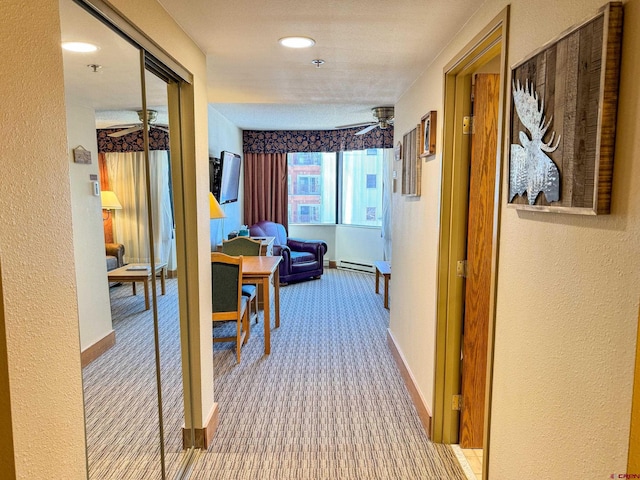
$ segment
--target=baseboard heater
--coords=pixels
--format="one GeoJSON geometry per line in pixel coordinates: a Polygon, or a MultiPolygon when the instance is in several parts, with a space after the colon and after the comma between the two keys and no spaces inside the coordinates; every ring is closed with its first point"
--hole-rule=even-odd
{"type": "Polygon", "coordinates": [[[338,268],[355,271],[370,273],[374,273],[375,271],[373,265],[366,263],[359,262],[346,260],[340,260],[338,263],[338,268]]]}

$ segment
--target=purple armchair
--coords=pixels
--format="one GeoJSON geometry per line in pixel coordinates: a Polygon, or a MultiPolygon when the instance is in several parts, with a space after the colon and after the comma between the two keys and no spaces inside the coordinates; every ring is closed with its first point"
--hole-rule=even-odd
{"type": "Polygon", "coordinates": [[[320,277],[323,273],[323,258],[327,250],[327,244],[323,241],[288,238],[287,233],[283,225],[268,221],[262,221],[250,226],[250,236],[255,237],[275,237],[273,249],[273,254],[283,256],[279,267],[280,283],[286,283],[320,277]]]}

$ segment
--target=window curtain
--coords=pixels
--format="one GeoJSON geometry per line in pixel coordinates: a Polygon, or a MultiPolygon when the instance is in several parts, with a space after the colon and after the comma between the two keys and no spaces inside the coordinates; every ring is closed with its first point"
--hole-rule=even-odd
{"type": "Polygon", "coordinates": [[[287,157],[285,153],[275,153],[271,154],[259,153],[245,153],[244,158],[244,222],[249,226],[259,221],[267,220],[282,224],[288,231],[288,202],[287,179],[287,157]]]}
{"type": "Polygon", "coordinates": [[[391,224],[392,226],[391,217],[391,190],[393,181],[391,175],[394,153],[393,149],[388,148],[384,149],[383,170],[382,215],[382,222],[381,235],[383,239],[383,248],[384,260],[391,261],[392,243],[391,224]]]}
{"type": "MultiPolygon", "coordinates": [[[[148,228],[148,214],[146,197],[144,152],[129,152],[125,153],[105,153],[105,157],[110,187],[118,197],[123,208],[114,212],[114,240],[125,245],[125,258],[127,263],[150,263],[148,228]]],[[[151,194],[155,251],[157,261],[168,262],[170,253],[173,233],[173,226],[169,188],[169,163],[167,151],[149,151],[151,194]]]]}

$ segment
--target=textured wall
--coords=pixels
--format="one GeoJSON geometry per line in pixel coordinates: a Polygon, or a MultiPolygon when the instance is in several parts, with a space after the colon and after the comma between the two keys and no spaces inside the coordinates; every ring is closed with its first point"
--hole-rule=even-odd
{"type": "MultiPolygon", "coordinates": [[[[490,479],[603,478],[626,470],[640,275],[640,191],[631,183],[640,169],[640,125],[637,120],[640,104],[638,90],[640,35],[631,26],[640,23],[640,0],[626,2],[620,103],[611,215],[596,217],[545,214],[502,208],[495,348],[495,369],[491,432],[490,479]]],[[[431,400],[433,392],[436,274],[436,256],[438,247],[441,143],[435,158],[423,164],[421,199],[409,199],[394,194],[394,271],[402,272],[391,282],[394,307],[391,312],[391,329],[426,399],[431,400]]],[[[553,2],[515,0],[511,2],[511,23],[508,65],[515,63],[571,26],[592,15],[603,5],[598,0],[553,2]]],[[[413,127],[427,110],[436,109],[442,114],[443,67],[507,4],[501,0],[488,0],[396,105],[396,132],[400,135],[413,127]]],[[[500,203],[505,206],[506,182],[500,203]]],[[[438,127],[438,140],[442,140],[441,123],[438,127]]]]}
{"type": "Polygon", "coordinates": [[[68,162],[58,4],[57,0],[47,0],[33,4],[14,0],[4,0],[0,5],[0,29],[2,33],[3,53],[0,57],[3,74],[1,121],[0,170],[3,186],[0,190],[0,255],[2,259],[2,280],[16,468],[17,477],[26,479],[85,478],[85,454],[77,311],[68,162]]]}

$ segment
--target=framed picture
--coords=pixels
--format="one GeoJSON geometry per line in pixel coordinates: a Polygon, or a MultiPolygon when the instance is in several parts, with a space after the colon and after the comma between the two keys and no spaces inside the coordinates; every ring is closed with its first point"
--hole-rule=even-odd
{"type": "Polygon", "coordinates": [[[402,161],[402,195],[411,196],[420,196],[421,192],[421,165],[419,151],[421,143],[421,126],[419,123],[415,128],[403,136],[402,161]]]}
{"type": "Polygon", "coordinates": [[[622,3],[614,2],[606,5],[591,19],[570,29],[558,38],[546,44],[512,67],[511,100],[509,135],[510,142],[508,206],[518,209],[589,215],[607,214],[610,210],[612,184],[622,27],[622,3]]]}
{"type": "Polygon", "coordinates": [[[420,157],[425,157],[435,155],[436,149],[436,131],[437,111],[430,111],[421,118],[421,138],[420,157]]]}

